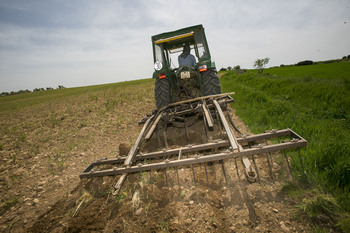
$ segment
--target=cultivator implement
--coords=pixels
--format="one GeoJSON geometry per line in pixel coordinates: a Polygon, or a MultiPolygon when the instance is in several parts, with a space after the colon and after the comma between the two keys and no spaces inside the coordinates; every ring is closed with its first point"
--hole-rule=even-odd
{"type": "Polygon", "coordinates": [[[178,183],[180,182],[177,168],[191,166],[194,182],[196,184],[195,164],[204,164],[206,179],[208,181],[207,163],[218,161],[221,163],[223,174],[227,182],[227,173],[223,160],[234,159],[237,178],[241,175],[238,168],[237,159],[241,160],[247,180],[251,182],[260,181],[260,177],[256,161],[257,157],[265,156],[269,169],[270,177],[274,180],[272,156],[275,152],[281,151],[287,165],[291,178],[293,176],[286,150],[298,149],[300,162],[303,167],[299,149],[307,146],[307,141],[290,129],[276,130],[271,130],[264,133],[250,136],[243,135],[235,125],[231,117],[227,104],[234,101],[230,95],[235,93],[228,93],[216,95],[206,96],[174,103],[162,108],[155,113],[144,118],[139,124],[144,125],[136,141],[127,156],[110,159],[101,159],[92,163],[80,174],[80,178],[88,178],[104,176],[119,176],[119,180],[114,186],[115,194],[119,192],[128,174],[147,171],[163,170],[165,178],[168,184],[167,169],[174,168],[178,183]]]}

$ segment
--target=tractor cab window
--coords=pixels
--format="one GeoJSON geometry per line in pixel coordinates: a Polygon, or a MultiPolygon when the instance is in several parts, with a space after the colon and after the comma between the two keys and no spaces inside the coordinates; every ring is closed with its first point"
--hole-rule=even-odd
{"type": "MultiPolygon", "coordinates": [[[[171,67],[172,69],[176,69],[179,68],[178,58],[179,56],[183,51],[183,44],[179,44],[179,45],[168,50],[169,54],[169,56],[171,67]]],[[[191,48],[190,53],[196,57],[194,44],[189,47],[191,48]]],[[[196,63],[198,60],[198,58],[196,58],[196,63]]]]}
{"type": "Polygon", "coordinates": [[[164,62],[163,47],[162,49],[163,45],[164,44],[156,44],[154,45],[155,49],[155,61],[159,61],[162,62],[163,65],[165,65],[164,62]]]}
{"type": "Polygon", "coordinates": [[[202,33],[196,33],[195,35],[195,39],[198,53],[198,57],[199,59],[202,58],[206,58],[208,56],[207,49],[206,49],[204,40],[203,35],[202,33]]]}

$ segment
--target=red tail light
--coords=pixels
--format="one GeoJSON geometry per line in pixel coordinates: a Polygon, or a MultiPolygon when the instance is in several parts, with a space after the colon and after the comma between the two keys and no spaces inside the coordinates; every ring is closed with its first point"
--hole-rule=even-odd
{"type": "Polygon", "coordinates": [[[207,66],[205,65],[201,65],[203,66],[199,66],[199,72],[202,72],[207,71],[207,66]]]}
{"type": "Polygon", "coordinates": [[[159,73],[158,76],[159,79],[166,78],[165,73],[159,73]]]}
{"type": "Polygon", "coordinates": [[[158,76],[159,80],[160,79],[166,78],[166,77],[165,73],[159,73],[158,76]]]}

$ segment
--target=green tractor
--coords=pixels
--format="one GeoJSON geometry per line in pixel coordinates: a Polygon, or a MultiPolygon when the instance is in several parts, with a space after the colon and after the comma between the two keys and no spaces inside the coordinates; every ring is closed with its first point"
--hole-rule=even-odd
{"type": "Polygon", "coordinates": [[[158,110],[171,103],[203,96],[221,94],[221,89],[218,76],[214,62],[212,61],[205,34],[202,24],[181,29],[152,36],[152,40],[154,61],[154,69],[153,78],[156,79],[155,86],[155,95],[156,105],[158,110]],[[195,57],[189,53],[188,48],[195,53],[195,57]],[[190,64],[187,57],[192,57],[192,63],[190,64]],[[187,63],[183,61],[187,58],[187,63]],[[182,56],[184,60],[178,57],[182,56]]]}

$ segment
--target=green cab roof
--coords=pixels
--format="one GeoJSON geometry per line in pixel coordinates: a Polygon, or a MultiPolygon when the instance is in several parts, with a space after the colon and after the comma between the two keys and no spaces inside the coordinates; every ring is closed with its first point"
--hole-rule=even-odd
{"type": "Polygon", "coordinates": [[[182,40],[180,39],[186,40],[186,38],[193,36],[193,34],[197,31],[203,30],[204,29],[202,25],[200,24],[201,25],[197,25],[189,27],[188,27],[173,31],[163,33],[152,36],[152,43],[157,43],[155,44],[175,41],[182,40]]]}

